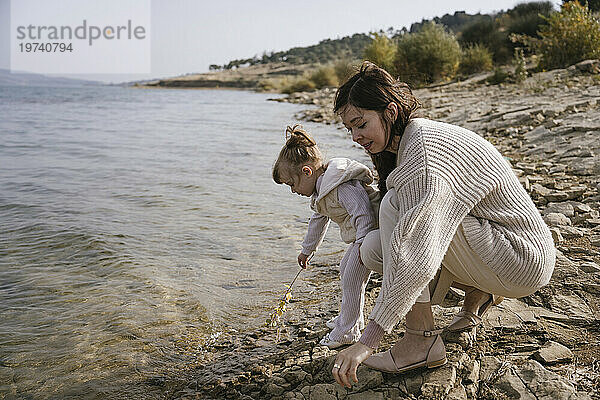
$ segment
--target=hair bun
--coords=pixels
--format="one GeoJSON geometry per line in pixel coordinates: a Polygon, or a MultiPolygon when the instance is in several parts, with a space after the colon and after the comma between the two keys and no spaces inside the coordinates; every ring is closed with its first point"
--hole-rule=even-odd
{"type": "Polygon", "coordinates": [[[286,143],[286,147],[296,147],[301,146],[306,147],[315,146],[316,144],[315,140],[306,132],[300,124],[295,124],[293,127],[287,126],[285,131],[286,143]]]}

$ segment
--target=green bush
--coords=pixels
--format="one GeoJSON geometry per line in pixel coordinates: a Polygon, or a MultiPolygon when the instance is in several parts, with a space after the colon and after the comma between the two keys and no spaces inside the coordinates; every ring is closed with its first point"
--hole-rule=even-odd
{"type": "Polygon", "coordinates": [[[600,21],[585,7],[576,2],[569,2],[564,4],[560,12],[556,12],[547,18],[547,25],[543,25],[539,32],[539,39],[528,37],[516,37],[534,50],[540,57],[539,67],[545,70],[565,67],[586,59],[600,58],[600,21]]]}
{"type": "Polygon", "coordinates": [[[470,45],[479,44],[484,46],[491,51],[493,57],[493,61],[497,63],[504,63],[510,61],[512,54],[511,46],[506,29],[499,29],[499,24],[490,17],[471,24],[464,28],[459,37],[459,41],[464,48],[470,45]]]}
{"type": "Polygon", "coordinates": [[[419,32],[406,34],[399,38],[395,64],[395,70],[402,80],[414,84],[429,83],[441,80],[451,79],[457,72],[461,54],[461,50],[456,38],[445,30],[443,26],[431,22],[426,24],[419,32]]]}
{"type": "Polygon", "coordinates": [[[510,34],[522,34],[530,36],[537,36],[537,32],[545,22],[546,19],[554,10],[552,2],[548,1],[539,1],[519,4],[507,12],[510,18],[507,22],[508,26],[507,32],[510,34]]]}
{"type": "MultiPolygon", "coordinates": [[[[578,2],[580,2],[580,4],[587,6],[590,11],[595,12],[600,12],[600,0],[583,0],[578,2]]],[[[578,1],[576,0],[563,0],[563,5],[569,2],[574,1],[578,1]]]]}
{"type": "Polygon", "coordinates": [[[338,82],[341,83],[345,82],[348,78],[356,72],[355,66],[350,60],[344,59],[340,59],[333,66],[338,82]]]}
{"type": "Polygon", "coordinates": [[[494,70],[494,74],[487,79],[487,83],[494,85],[502,83],[506,81],[507,81],[510,76],[510,74],[500,67],[498,67],[494,70]]]}
{"type": "Polygon", "coordinates": [[[490,51],[484,46],[480,44],[476,44],[474,45],[469,45],[463,50],[459,67],[459,73],[467,75],[479,72],[491,70],[493,66],[492,55],[490,51]]]}
{"type": "Polygon", "coordinates": [[[335,70],[332,66],[323,66],[309,74],[309,79],[314,85],[318,89],[326,87],[334,87],[338,86],[338,79],[335,70]]]}
{"type": "Polygon", "coordinates": [[[282,93],[289,94],[297,92],[312,91],[315,89],[315,84],[310,80],[305,77],[301,77],[296,79],[288,85],[282,89],[282,93]]]}
{"type": "Polygon", "coordinates": [[[371,43],[365,48],[364,59],[373,63],[388,71],[390,74],[395,75],[394,67],[394,63],[397,51],[397,47],[392,40],[389,39],[386,35],[377,33],[372,33],[373,38],[371,43]]]}

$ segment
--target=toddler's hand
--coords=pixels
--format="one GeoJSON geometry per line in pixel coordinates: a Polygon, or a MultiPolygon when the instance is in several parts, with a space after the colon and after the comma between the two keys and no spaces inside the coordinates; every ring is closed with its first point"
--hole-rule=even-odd
{"type": "Polygon", "coordinates": [[[306,269],[306,268],[309,264],[308,265],[308,260],[309,256],[302,253],[300,253],[298,257],[298,263],[301,268],[306,269]]]}

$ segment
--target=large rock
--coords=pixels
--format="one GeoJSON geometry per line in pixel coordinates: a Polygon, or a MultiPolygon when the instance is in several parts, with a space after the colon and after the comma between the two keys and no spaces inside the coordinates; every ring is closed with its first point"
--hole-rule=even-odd
{"type": "Polygon", "coordinates": [[[422,397],[426,399],[432,399],[445,398],[456,383],[457,377],[457,368],[449,363],[441,367],[434,369],[425,373],[423,385],[421,387],[422,397]]]}
{"type": "Polygon", "coordinates": [[[337,384],[317,384],[313,386],[306,386],[302,388],[301,392],[305,399],[314,400],[338,400],[338,395],[342,396],[346,396],[346,390],[337,384]]]}
{"type": "Polygon", "coordinates": [[[595,273],[600,272],[600,265],[594,262],[588,261],[587,262],[583,262],[579,265],[579,269],[587,273],[595,273]]]}
{"type": "Polygon", "coordinates": [[[452,388],[448,394],[446,398],[446,400],[467,400],[467,394],[466,390],[464,386],[460,384],[458,384],[458,385],[452,388]]]}
{"type": "Polygon", "coordinates": [[[550,213],[543,216],[544,221],[550,226],[554,227],[557,226],[566,226],[571,225],[571,221],[569,218],[564,215],[560,213],[550,213]]]}
{"type": "Polygon", "coordinates": [[[573,354],[570,349],[563,345],[559,343],[553,341],[549,341],[533,354],[533,357],[538,361],[544,364],[549,365],[565,362],[571,361],[573,358],[573,354]]]}
{"type": "Polygon", "coordinates": [[[545,369],[541,364],[534,360],[530,360],[515,368],[516,373],[526,386],[529,393],[533,393],[536,400],[573,400],[578,398],[575,387],[565,378],[555,373],[545,369]]]}
{"type": "Polygon", "coordinates": [[[551,193],[544,195],[544,198],[549,202],[557,202],[564,201],[569,199],[569,195],[567,192],[561,191],[552,191],[551,193]]]}
{"type": "Polygon", "coordinates": [[[559,229],[562,236],[566,239],[570,239],[583,237],[585,232],[585,231],[579,228],[574,227],[565,225],[559,225],[559,229]]]}
{"type": "Polygon", "coordinates": [[[560,203],[548,203],[542,212],[543,215],[546,215],[550,213],[559,213],[564,215],[568,217],[574,217],[575,213],[574,205],[569,202],[562,202],[560,203]]]}
{"type": "Polygon", "coordinates": [[[585,301],[576,295],[570,295],[556,294],[548,300],[553,311],[568,315],[571,319],[588,320],[595,315],[585,301]]]}
{"type": "Polygon", "coordinates": [[[501,329],[504,331],[515,331],[524,328],[524,324],[534,324],[537,322],[534,310],[526,304],[516,299],[505,299],[502,303],[495,307],[493,307],[485,314],[484,319],[486,326],[490,326],[497,329],[501,329]]]}
{"type": "Polygon", "coordinates": [[[366,392],[357,393],[353,394],[349,394],[346,398],[348,400],[385,400],[384,394],[381,392],[370,391],[366,391],[366,392]]]}
{"type": "Polygon", "coordinates": [[[357,371],[357,375],[358,383],[355,383],[352,388],[352,392],[360,392],[365,390],[379,387],[383,382],[383,377],[381,372],[361,365],[357,371]]]}
{"type": "Polygon", "coordinates": [[[599,74],[600,72],[600,60],[596,59],[588,59],[590,60],[585,60],[575,64],[575,69],[580,72],[594,74],[599,74]]]}
{"type": "Polygon", "coordinates": [[[482,380],[484,380],[486,386],[492,387],[496,391],[500,391],[507,397],[511,399],[532,400],[573,400],[581,398],[587,398],[585,394],[581,395],[577,393],[574,386],[565,378],[551,371],[547,370],[538,362],[534,360],[528,360],[516,365],[507,361],[502,362],[495,357],[488,356],[482,358],[482,380]]]}

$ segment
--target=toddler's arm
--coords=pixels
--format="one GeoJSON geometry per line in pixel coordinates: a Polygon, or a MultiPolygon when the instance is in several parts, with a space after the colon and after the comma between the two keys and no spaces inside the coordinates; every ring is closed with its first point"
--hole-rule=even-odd
{"type": "Polygon", "coordinates": [[[356,230],[356,239],[355,243],[361,244],[366,234],[375,228],[377,216],[374,213],[368,195],[366,191],[360,182],[356,180],[352,180],[341,184],[338,188],[338,201],[347,211],[351,218],[352,224],[356,230]]]}
{"type": "Polygon", "coordinates": [[[330,219],[326,216],[315,212],[310,219],[307,232],[302,243],[302,249],[298,259],[299,264],[302,268],[306,268],[307,260],[311,254],[316,251],[318,247],[322,242],[330,222],[330,219]]]}

